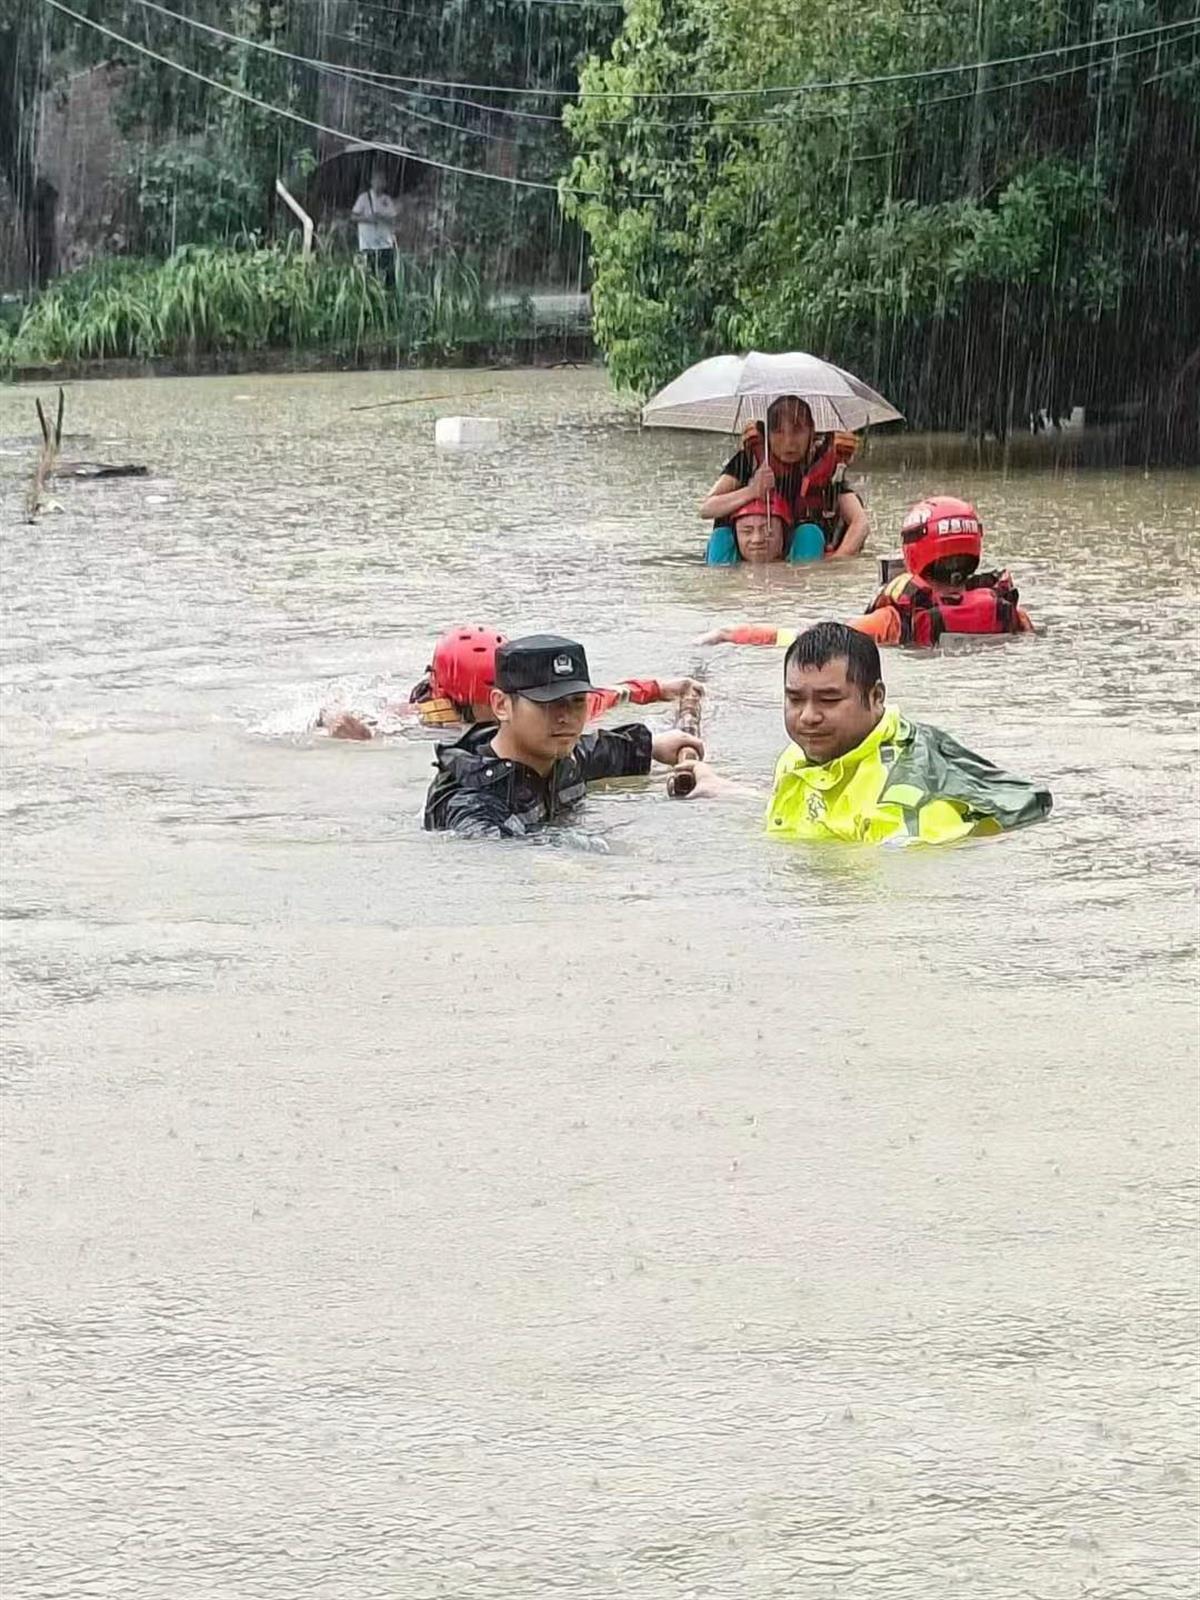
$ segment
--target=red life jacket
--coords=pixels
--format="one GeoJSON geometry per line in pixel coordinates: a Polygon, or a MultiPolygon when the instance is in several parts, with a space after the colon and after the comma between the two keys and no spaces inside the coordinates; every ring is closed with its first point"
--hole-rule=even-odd
{"type": "Polygon", "coordinates": [[[882,589],[868,608],[871,613],[888,605],[899,613],[901,625],[900,644],[925,648],[936,646],[943,633],[996,635],[1025,632],[1018,606],[1019,594],[1006,571],[977,574],[969,578],[961,591],[938,593],[909,574],[903,574],[882,589]]]}
{"type": "MultiPolygon", "coordinates": [[[[786,479],[793,481],[801,474],[799,485],[790,501],[794,524],[813,522],[822,527],[828,547],[832,544],[838,530],[837,497],[841,490],[834,480],[838,468],[847,459],[836,447],[835,436],[826,436],[826,448],[810,466],[801,463],[785,464],[772,458],[771,463],[779,488],[783,488],[786,479]]],[[[760,432],[747,430],[743,442],[756,465],[761,465],[763,458],[763,440],[760,432]]]]}

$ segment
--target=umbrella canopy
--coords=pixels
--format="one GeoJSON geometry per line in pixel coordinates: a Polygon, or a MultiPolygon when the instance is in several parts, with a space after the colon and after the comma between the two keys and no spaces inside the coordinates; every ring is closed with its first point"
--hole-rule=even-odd
{"type": "Polygon", "coordinates": [[[674,380],[649,401],[641,413],[644,425],[736,433],[751,421],[764,419],[770,402],[782,396],[795,395],[810,405],[816,431],[853,430],[884,422],[902,420],[902,414],[861,380],[826,361],[805,352],[770,354],[751,352],[745,356],[724,355],[700,361],[674,380]]]}
{"type": "Polygon", "coordinates": [[[410,162],[396,149],[382,149],[369,143],[354,143],[327,156],[313,172],[304,190],[305,200],[309,210],[319,214],[329,209],[345,210],[352,206],[358,194],[368,186],[372,172],[377,168],[384,174],[386,191],[394,197],[408,193],[419,187],[426,174],[426,169],[410,162]]]}

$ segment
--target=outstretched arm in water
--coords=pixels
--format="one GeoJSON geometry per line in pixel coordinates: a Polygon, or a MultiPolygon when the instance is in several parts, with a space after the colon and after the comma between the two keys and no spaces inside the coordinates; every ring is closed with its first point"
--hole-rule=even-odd
{"type": "MultiPolygon", "coordinates": [[[[624,705],[647,705],[677,700],[688,691],[703,694],[703,686],[690,678],[660,679],[626,679],[611,688],[594,689],[589,697],[588,720],[593,721],[616,707],[624,705]]],[[[380,727],[376,716],[365,712],[352,711],[337,705],[330,705],[319,711],[316,726],[324,729],[331,738],[352,741],[370,741],[392,730],[380,727]]],[[[428,708],[432,702],[401,701],[387,704],[381,713],[390,721],[422,721],[422,707],[428,708]]],[[[449,702],[441,701],[448,714],[429,724],[436,731],[448,736],[465,725],[451,710],[449,702]]]]}
{"type": "Polygon", "coordinates": [[[612,688],[598,688],[591,691],[588,700],[588,721],[594,720],[615,707],[628,704],[645,705],[679,700],[686,692],[703,696],[703,685],[696,680],[684,677],[676,679],[627,679],[612,688]]]}
{"type": "Polygon", "coordinates": [[[359,741],[370,740],[376,736],[376,731],[367,719],[355,713],[343,709],[333,708],[324,708],[318,715],[316,727],[323,728],[331,738],[359,741]]]}
{"type": "MultiPolygon", "coordinates": [[[[764,625],[745,624],[719,627],[700,637],[695,643],[702,645],[730,644],[760,646],[787,649],[797,637],[799,629],[764,625]]],[[[876,611],[849,620],[849,626],[874,638],[878,645],[899,644],[901,629],[899,614],[891,606],[885,606],[876,611]]]]}
{"type": "Polygon", "coordinates": [[[722,644],[751,645],[787,649],[797,636],[797,630],[769,625],[746,624],[721,626],[699,637],[694,643],[701,646],[713,646],[722,644]]]}

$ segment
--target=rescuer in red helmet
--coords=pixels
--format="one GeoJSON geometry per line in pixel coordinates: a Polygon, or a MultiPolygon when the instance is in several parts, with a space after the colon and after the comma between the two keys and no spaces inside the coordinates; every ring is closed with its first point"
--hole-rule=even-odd
{"type": "Polygon", "coordinates": [[[417,714],[424,726],[442,726],[488,720],[490,713],[490,694],[495,685],[495,656],[497,648],[506,641],[502,634],[482,626],[459,626],[449,630],[436,641],[426,676],[410,693],[410,703],[417,707],[417,714]]]}
{"type": "MultiPolygon", "coordinates": [[[[381,724],[416,720],[423,728],[459,730],[477,723],[494,721],[490,698],[495,685],[495,651],[506,642],[504,635],[480,625],[460,625],[446,631],[437,641],[425,675],[412,689],[407,702],[385,704],[378,716],[337,707],[323,708],[316,723],[336,739],[369,740],[385,730],[381,724]]],[[[628,679],[612,688],[595,688],[589,692],[587,720],[596,719],[613,708],[625,704],[645,705],[678,699],[688,688],[702,689],[689,678],[667,679],[628,679]]]]}
{"type": "MultiPolygon", "coordinates": [[[[999,635],[1032,632],[1033,624],[1018,604],[1018,593],[1007,571],[977,572],[982,552],[983,526],[973,505],[963,500],[942,495],[917,502],[904,517],[901,533],[905,572],[887,582],[872,601],[865,615],[851,620],[850,626],[875,638],[877,644],[929,648],[937,645],[944,634],[999,635]]],[[[764,626],[739,626],[716,629],[699,641],[706,644],[729,643],[790,647],[799,630],[764,626]]]]}
{"type": "Polygon", "coordinates": [[[868,618],[883,614],[883,632],[870,628],[880,642],[928,648],[936,645],[944,633],[999,635],[1032,631],[1028,616],[1018,607],[1018,593],[1007,571],[977,572],[982,553],[983,527],[973,504],[951,497],[938,497],[915,503],[903,520],[901,534],[905,573],[885,584],[868,609],[868,618]]]}
{"type": "Polygon", "coordinates": [[[733,513],[730,522],[733,528],[738,554],[742,561],[751,564],[764,564],[783,559],[792,528],[792,519],[789,504],[781,495],[773,493],[770,497],[748,502],[733,513]]]}

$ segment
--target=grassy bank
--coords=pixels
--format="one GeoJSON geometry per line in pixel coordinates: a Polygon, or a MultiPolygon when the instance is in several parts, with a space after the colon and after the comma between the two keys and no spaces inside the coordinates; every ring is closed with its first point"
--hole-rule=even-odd
{"type": "Polygon", "coordinates": [[[549,328],[532,336],[520,335],[499,345],[484,342],[465,344],[445,352],[404,353],[366,345],[352,351],[333,348],[251,352],[229,351],[216,354],[134,360],[116,358],[15,364],[0,373],[0,378],[19,384],[161,377],[322,373],[326,372],[442,369],[505,370],[523,367],[579,367],[595,364],[599,358],[591,335],[549,328]]]}
{"type": "Polygon", "coordinates": [[[535,331],[529,303],[496,305],[471,266],[451,257],[430,266],[399,257],[395,288],[389,288],[354,259],[302,255],[293,248],[234,249],[190,246],[163,262],[127,259],[106,262],[59,279],[29,306],[13,331],[0,328],[0,365],[7,369],[109,361],[160,362],[201,365],[228,357],[310,352],[357,359],[364,353],[405,363],[444,361],[481,347],[495,351],[527,343],[535,331]]]}

